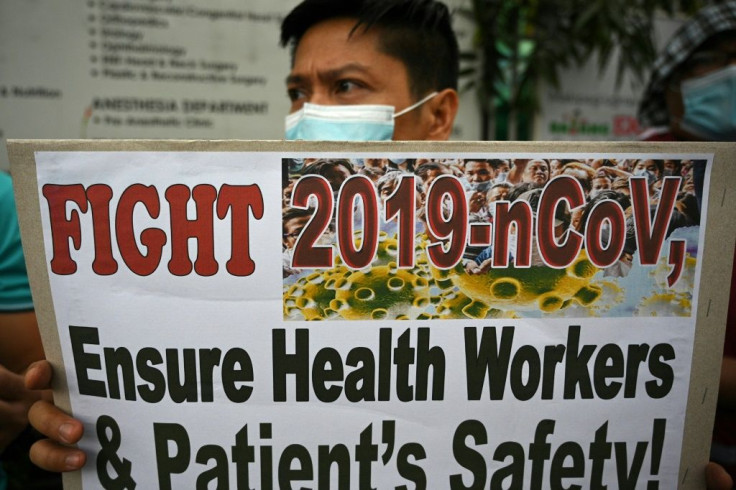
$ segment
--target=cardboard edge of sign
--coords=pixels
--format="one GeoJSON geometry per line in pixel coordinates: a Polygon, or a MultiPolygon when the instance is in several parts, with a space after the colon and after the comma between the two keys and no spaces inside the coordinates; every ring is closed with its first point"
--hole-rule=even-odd
{"type": "MultiPolygon", "coordinates": [[[[37,316],[46,355],[57,373],[63,373],[63,363],[46,265],[40,214],[40,204],[35,165],[35,153],[40,151],[133,152],[208,152],[353,153],[459,153],[548,154],[552,153],[581,154],[646,154],[652,158],[701,155],[714,157],[709,190],[707,224],[704,247],[713,251],[705,255],[702,265],[700,294],[698,301],[692,366],[679,475],[679,489],[705,489],[703,473],[708,457],[717,396],[726,321],[734,247],[736,240],[736,170],[736,143],[556,142],[363,142],[357,143],[220,140],[214,141],[186,140],[8,140],[7,144],[25,254],[37,316]]],[[[66,378],[62,375],[54,378],[53,389],[55,402],[63,409],[70,413],[70,402],[66,378]]],[[[81,471],[64,475],[65,488],[82,488],[81,471]]]]}

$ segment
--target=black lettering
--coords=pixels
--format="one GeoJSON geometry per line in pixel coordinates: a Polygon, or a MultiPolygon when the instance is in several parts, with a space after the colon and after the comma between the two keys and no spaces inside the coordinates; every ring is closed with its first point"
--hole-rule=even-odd
{"type": "Polygon", "coordinates": [[[165,377],[161,371],[152,366],[163,364],[163,359],[159,351],[154,348],[148,347],[140,350],[136,358],[136,366],[139,376],[148,384],[139,384],[137,388],[141,399],[149,403],[157,403],[161,401],[165,395],[166,391],[166,381],[165,377]]]}
{"type": "Polygon", "coordinates": [[[514,327],[503,327],[500,345],[497,343],[496,327],[487,327],[483,328],[480,345],[478,348],[477,329],[468,326],[465,330],[465,351],[468,400],[480,400],[485,385],[486,373],[489,377],[490,400],[499,400],[503,399],[511,353],[514,331],[514,327]],[[493,377],[492,372],[498,374],[493,377]]]}
{"type": "Polygon", "coordinates": [[[222,364],[222,380],[224,392],[229,400],[235,403],[242,403],[248,400],[253,392],[253,388],[249,385],[237,386],[238,383],[252,383],[254,379],[253,365],[250,357],[244,349],[238,348],[233,348],[226,352],[222,364]]]}
{"type": "Polygon", "coordinates": [[[639,474],[643,464],[644,457],[647,451],[648,442],[638,442],[636,443],[633,457],[631,461],[631,466],[628,465],[629,459],[627,453],[627,442],[615,442],[614,446],[616,461],[616,468],[618,484],[618,489],[629,490],[633,490],[636,488],[639,474]]]}
{"type": "Polygon", "coordinates": [[[396,389],[399,400],[405,402],[412,401],[414,396],[413,384],[409,381],[410,375],[410,368],[414,363],[415,350],[411,345],[411,331],[408,329],[397,338],[397,346],[394,350],[394,363],[396,366],[396,389]]]}
{"type": "Polygon", "coordinates": [[[71,344],[75,368],[80,394],[105,398],[107,396],[105,383],[98,380],[91,380],[88,375],[88,370],[101,370],[101,360],[99,355],[85,352],[84,347],[86,344],[99,345],[99,340],[98,329],[90,327],[73,326],[69,325],[69,331],[71,344]]]}
{"type": "Polygon", "coordinates": [[[222,353],[220,349],[216,348],[212,349],[199,349],[201,396],[201,402],[213,402],[213,385],[214,387],[213,373],[214,367],[219,366],[222,353]]]}
{"type": "Polygon", "coordinates": [[[375,401],[375,373],[376,365],[372,350],[364,347],[357,347],[350,350],[346,359],[346,365],[358,368],[350,372],[346,377],[344,386],[346,398],[351,402],[370,401],[375,401]]]}
{"type": "Polygon", "coordinates": [[[209,461],[214,461],[214,466],[198,475],[196,482],[196,490],[206,490],[210,488],[210,482],[216,482],[214,488],[229,488],[228,456],[222,447],[215,445],[205,445],[198,450],[196,458],[197,463],[205,465],[209,461]]]}
{"type": "Polygon", "coordinates": [[[670,361],[675,359],[675,351],[671,344],[656,344],[652,349],[649,358],[649,369],[651,374],[656,377],[659,381],[652,380],[645,383],[647,394],[651,397],[657,399],[662,398],[670,392],[674,381],[674,373],[672,368],[666,361],[670,361]]]}
{"type": "Polygon", "coordinates": [[[566,371],[565,376],[564,399],[575,399],[578,385],[580,389],[580,397],[584,399],[593,398],[593,394],[588,366],[591,357],[595,350],[595,346],[590,345],[586,345],[579,349],[580,333],[580,325],[574,325],[569,328],[568,335],[567,350],[565,362],[566,371]]]}
{"type": "Polygon", "coordinates": [[[623,383],[615,381],[608,381],[609,378],[619,378],[623,376],[624,372],[624,357],[621,348],[615,344],[607,344],[602,346],[598,354],[594,363],[594,383],[596,394],[602,399],[609,400],[615,397],[620,391],[623,383]]]}
{"type": "Polygon", "coordinates": [[[391,328],[381,328],[379,336],[379,360],[378,365],[379,369],[378,392],[378,401],[389,401],[392,386],[391,377],[392,370],[391,365],[391,354],[392,332],[391,328]]]}
{"type": "Polygon", "coordinates": [[[188,435],[186,429],[179,424],[153,423],[157,469],[159,485],[159,489],[168,490],[173,489],[171,478],[172,474],[181,474],[188,468],[191,451],[191,447],[188,435]],[[176,450],[173,454],[169,454],[169,443],[173,443],[176,450]]]}
{"type": "Polygon", "coordinates": [[[347,447],[341,443],[333,447],[322,445],[318,446],[318,488],[327,490],[333,488],[331,481],[331,468],[333,464],[336,465],[337,475],[337,486],[338,490],[349,490],[350,482],[350,472],[351,462],[350,453],[347,447]]]}
{"type": "MultiPolygon", "coordinates": [[[[420,461],[426,459],[426,453],[423,447],[417,443],[409,443],[402,446],[399,450],[397,457],[397,469],[399,474],[404,478],[414,484],[417,490],[426,490],[427,486],[427,482],[426,475],[422,467],[416,464],[412,464],[409,460],[411,458],[415,461],[420,461]]],[[[397,486],[395,490],[408,490],[406,485],[397,486]]]]}
{"type": "Polygon", "coordinates": [[[372,489],[372,463],[378,461],[378,446],[372,442],[372,423],[361,432],[359,443],[355,448],[355,459],[358,464],[358,473],[359,471],[358,481],[360,489],[372,489]]]}
{"type": "Polygon", "coordinates": [[[525,456],[523,447],[518,443],[510,441],[499,444],[493,456],[494,461],[501,462],[511,458],[509,464],[495,471],[492,476],[489,489],[508,488],[512,489],[523,488],[524,476],[524,464],[525,456]],[[503,483],[506,479],[510,480],[507,485],[503,483]]]}
{"type": "MultiPolygon", "coordinates": [[[[467,446],[467,439],[471,437],[475,445],[484,445],[488,443],[488,438],[486,430],[483,424],[477,420],[466,420],[459,425],[456,430],[453,439],[453,455],[456,462],[461,466],[471,472],[472,479],[469,485],[465,485],[462,474],[457,474],[451,475],[449,479],[451,490],[480,490],[484,489],[487,476],[487,471],[485,461],[483,455],[474,449],[467,446]]],[[[466,329],[466,340],[468,335],[468,329],[466,329]]],[[[474,333],[476,329],[472,329],[474,333]]]]}
{"type": "Polygon", "coordinates": [[[542,389],[542,399],[547,400],[552,399],[554,395],[555,375],[557,365],[561,363],[564,357],[566,349],[564,345],[559,345],[555,346],[545,346],[544,363],[542,389]]]}
{"type": "Polygon", "coordinates": [[[295,333],[295,354],[286,354],[285,337],[285,329],[274,329],[273,334],[273,389],[275,402],[285,402],[287,398],[287,375],[292,374],[296,377],[296,401],[309,401],[309,329],[297,329],[295,333]]]}
{"type": "Polygon", "coordinates": [[[297,444],[293,444],[286,447],[281,456],[279,463],[278,472],[279,488],[283,489],[292,488],[292,482],[302,480],[311,480],[313,476],[311,457],[308,450],[304,446],[297,444]],[[295,461],[300,465],[295,468],[291,467],[295,461]]]}
{"type": "Polygon", "coordinates": [[[128,349],[121,347],[119,348],[104,348],[103,350],[109,397],[113,399],[120,399],[120,384],[118,374],[122,376],[125,395],[125,400],[136,401],[135,378],[132,355],[128,349]]]}
{"type": "Polygon", "coordinates": [[[642,344],[640,345],[630,345],[628,349],[624,395],[625,398],[633,398],[636,396],[636,392],[638,377],[638,371],[641,364],[646,361],[649,351],[649,344],[642,344]]]}
{"type": "Polygon", "coordinates": [[[339,381],[342,382],[344,377],[342,359],[338,351],[332,348],[324,348],[318,351],[313,362],[312,373],[312,384],[315,395],[321,402],[333,402],[338,399],[342,392],[342,387],[337,385],[327,386],[327,384],[339,381]]]}
{"type": "Polygon", "coordinates": [[[445,376],[445,370],[446,364],[444,351],[439,346],[429,347],[430,341],[430,328],[423,327],[418,329],[418,340],[416,370],[416,400],[427,400],[428,383],[430,366],[432,369],[432,400],[443,400],[444,396],[445,376]]]}
{"type": "Polygon", "coordinates": [[[194,349],[182,349],[183,378],[180,374],[179,357],[177,349],[166,349],[167,377],[169,385],[169,393],[171,398],[175,403],[190,402],[194,402],[198,401],[198,386],[196,366],[196,353],[194,349]]]}
{"type": "Polygon", "coordinates": [[[533,397],[538,388],[541,376],[541,364],[538,352],[533,346],[525,345],[518,349],[513,358],[511,365],[511,373],[510,384],[512,392],[517,399],[524,401],[528,400],[533,397]],[[523,368],[525,364],[528,366],[526,383],[524,383],[524,372],[523,368]]]}
{"type": "Polygon", "coordinates": [[[546,419],[539,422],[535,431],[534,441],[529,446],[529,457],[532,466],[531,471],[530,488],[541,490],[543,485],[544,468],[545,462],[549,460],[551,453],[551,445],[546,438],[554,432],[555,424],[555,420],[546,419]]]}
{"type": "MultiPolygon", "coordinates": [[[[244,425],[236,435],[235,440],[235,445],[231,447],[232,455],[232,461],[236,466],[236,481],[238,489],[251,490],[249,481],[250,471],[250,464],[254,462],[255,458],[255,451],[253,446],[249,444],[248,435],[248,426],[244,425]]],[[[271,488],[264,485],[263,488],[271,488]]]]}
{"type": "Polygon", "coordinates": [[[612,445],[607,439],[607,432],[608,422],[605,422],[595,433],[594,442],[589,445],[589,459],[592,461],[590,479],[590,486],[591,490],[606,490],[607,486],[603,484],[603,473],[606,461],[611,458],[612,450],[612,445]]]}
{"type": "Polygon", "coordinates": [[[585,471],[585,460],[582,448],[579,444],[570,441],[561,444],[555,452],[551,463],[550,472],[550,486],[551,490],[582,490],[582,485],[573,485],[565,486],[562,481],[567,478],[580,478],[584,477],[585,471]],[[565,462],[569,458],[571,461],[571,465],[566,467],[565,462]]]}

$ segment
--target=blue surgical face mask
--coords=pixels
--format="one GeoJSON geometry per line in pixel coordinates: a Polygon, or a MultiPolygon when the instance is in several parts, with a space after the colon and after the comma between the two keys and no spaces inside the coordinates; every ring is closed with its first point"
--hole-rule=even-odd
{"type": "Polygon", "coordinates": [[[393,136],[395,118],[412,111],[438,94],[434,92],[423,99],[399,112],[394,114],[394,107],[386,105],[321,105],[305,103],[301,109],[286,116],[286,131],[285,136],[287,140],[359,141],[390,141],[393,136]]]}
{"type": "Polygon", "coordinates": [[[467,182],[467,190],[474,192],[487,192],[491,187],[493,183],[490,179],[489,181],[479,182],[467,182]]]}
{"type": "Polygon", "coordinates": [[[684,114],[680,123],[680,127],[696,136],[710,140],[736,141],[736,66],[729,66],[712,73],[693,79],[684,81],[681,85],[682,95],[684,106],[684,114]]]}
{"type": "Polygon", "coordinates": [[[645,169],[638,169],[633,172],[634,177],[635,176],[642,176],[647,178],[647,184],[651,184],[657,180],[656,175],[655,173],[649,170],[645,169]]]}

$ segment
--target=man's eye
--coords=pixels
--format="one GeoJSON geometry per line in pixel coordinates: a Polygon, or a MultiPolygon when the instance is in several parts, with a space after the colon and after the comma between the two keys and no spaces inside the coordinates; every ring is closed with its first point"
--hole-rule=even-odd
{"type": "Polygon", "coordinates": [[[336,85],[336,91],[339,93],[346,93],[359,88],[359,84],[353,81],[349,80],[339,80],[336,85]]]}
{"type": "Polygon", "coordinates": [[[287,94],[289,98],[292,102],[296,101],[305,97],[305,93],[302,89],[294,88],[291,88],[287,89],[287,94]]]}

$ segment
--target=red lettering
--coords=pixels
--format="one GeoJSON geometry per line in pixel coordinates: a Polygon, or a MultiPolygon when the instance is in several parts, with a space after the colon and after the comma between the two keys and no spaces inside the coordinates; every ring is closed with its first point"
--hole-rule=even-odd
{"type": "Polygon", "coordinates": [[[399,184],[394,192],[385,202],[385,217],[387,221],[396,218],[398,225],[397,229],[398,239],[398,266],[401,268],[413,268],[415,261],[414,244],[415,236],[414,236],[416,216],[416,185],[414,176],[402,176],[399,184]]]}
{"type": "Polygon", "coordinates": [[[376,192],[372,182],[368,177],[361,175],[354,175],[347,179],[340,188],[338,199],[338,209],[336,223],[338,248],[345,265],[352,269],[360,269],[368,266],[374,260],[378,246],[379,220],[376,192]],[[354,211],[357,198],[362,202],[363,218],[363,227],[360,248],[356,248],[354,236],[354,211]]]}
{"type": "Polygon", "coordinates": [[[294,248],[292,260],[292,268],[329,268],[333,266],[333,253],[331,245],[317,245],[318,241],[328,228],[332,217],[334,204],[332,191],[328,181],[324,177],[316,175],[308,175],[301,178],[294,186],[292,196],[292,207],[303,209],[308,209],[310,197],[314,196],[316,200],[316,211],[298,238],[294,248]]]}
{"type": "Polygon", "coordinates": [[[624,250],[626,235],[626,228],[625,213],[620,204],[612,200],[606,200],[598,203],[594,206],[589,215],[585,227],[585,241],[588,258],[595,266],[602,268],[609,267],[619,260],[624,250]],[[609,222],[609,231],[608,242],[604,248],[602,241],[603,225],[609,222]]]}
{"type": "Polygon", "coordinates": [[[563,243],[558,243],[556,235],[556,211],[562,201],[566,201],[570,209],[585,205],[585,196],[581,185],[574,177],[562,175],[555,178],[546,186],[541,195],[537,213],[537,238],[540,254],[544,262],[552,268],[565,268],[576,259],[582,247],[583,237],[580,233],[570,228],[563,243]]]}
{"type": "Polygon", "coordinates": [[[82,240],[79,216],[77,210],[71,210],[67,220],[67,203],[71,201],[77,205],[82,213],[87,213],[87,201],[84,188],[81,184],[64,185],[45,184],[42,189],[42,193],[48,202],[53,254],[50,264],[52,272],[59,275],[67,275],[75,273],[77,269],[77,264],[70,256],[69,240],[71,240],[76,251],[80,249],[82,240]]]}
{"type": "Polygon", "coordinates": [[[136,241],[133,220],[135,206],[140,202],[152,218],[158,218],[160,211],[160,202],[157,190],[154,186],[147,186],[140,184],[134,184],[126,189],[122,194],[118,203],[116,215],[116,235],[118,246],[122,259],[130,270],[137,275],[147,276],[153,273],[158,267],[161,259],[163,247],[167,240],[165,232],[157,228],[149,228],[142,231],[140,237],[141,244],[147,249],[147,255],[141,254],[136,241]]]}
{"type": "Polygon", "coordinates": [[[204,184],[195,186],[191,192],[191,196],[194,200],[196,209],[196,219],[191,220],[187,218],[187,206],[190,196],[190,188],[182,184],[171,185],[166,191],[165,196],[170,206],[171,232],[171,258],[168,264],[169,271],[173,274],[179,276],[188,275],[192,270],[192,262],[189,255],[188,242],[189,238],[195,238],[197,242],[197,256],[194,263],[194,269],[199,275],[206,276],[214,275],[219,268],[214,256],[214,225],[213,208],[217,193],[213,186],[204,184]]]}
{"type": "Polygon", "coordinates": [[[681,276],[683,270],[686,253],[686,244],[685,240],[671,240],[668,264],[673,267],[667,278],[668,286],[670,287],[674,286],[681,276]]]}
{"type": "Polygon", "coordinates": [[[643,177],[632,177],[629,182],[635,229],[635,236],[641,265],[655,265],[657,261],[667,233],[676,202],[677,194],[681,182],[681,177],[665,177],[662,184],[660,198],[656,208],[654,220],[652,224],[647,179],[643,177]]]}
{"type": "Polygon", "coordinates": [[[249,276],[255,271],[255,264],[250,255],[249,244],[249,212],[256,219],[261,219],[264,211],[263,197],[259,187],[255,185],[236,186],[226,184],[221,187],[217,204],[217,214],[219,219],[224,219],[230,209],[232,234],[231,247],[231,256],[226,265],[228,272],[235,276],[249,276]]]}
{"type": "Polygon", "coordinates": [[[509,263],[509,250],[508,243],[512,225],[515,225],[517,238],[515,260],[515,267],[531,267],[533,213],[529,202],[521,200],[511,204],[507,201],[500,201],[496,202],[494,225],[493,256],[493,268],[507,268],[509,263]]]}
{"type": "Polygon", "coordinates": [[[444,174],[433,181],[427,193],[426,216],[427,232],[435,241],[427,246],[426,250],[431,263],[441,269],[450,269],[460,262],[464,251],[467,234],[468,218],[468,210],[462,185],[457,178],[444,174]],[[450,208],[446,209],[444,204],[449,204],[450,208]]]}
{"type": "Polygon", "coordinates": [[[93,232],[95,248],[95,258],[92,265],[93,271],[99,275],[109,275],[113,274],[117,271],[118,265],[112,254],[111,234],[110,223],[110,202],[113,195],[112,189],[108,186],[103,184],[95,184],[87,188],[87,198],[90,205],[93,222],[93,232]]]}
{"type": "MultiPolygon", "coordinates": [[[[255,270],[255,264],[250,256],[249,239],[249,214],[261,220],[264,210],[263,196],[257,185],[236,186],[222,185],[219,196],[213,185],[199,185],[190,190],[187,186],[179,184],[168,188],[165,194],[170,210],[171,257],[168,270],[174,275],[183,276],[195,271],[198,275],[209,276],[216,274],[219,267],[214,254],[214,202],[218,200],[216,212],[221,221],[230,213],[231,225],[231,255],[226,265],[228,272],[236,276],[248,276],[255,270]],[[189,238],[196,239],[197,255],[193,263],[189,257],[189,238]],[[190,198],[194,200],[196,219],[189,219],[187,210],[190,198]]],[[[75,250],[80,250],[82,242],[82,232],[79,212],[86,213],[89,205],[91,212],[91,232],[94,242],[93,272],[99,275],[110,275],[116,273],[119,266],[113,251],[111,208],[113,192],[109,185],[95,184],[85,189],[82,184],[66,185],[47,184],[43,186],[42,193],[48,202],[53,254],[50,264],[52,273],[63,275],[74,274],[77,270],[77,263],[71,258],[70,241],[75,250]],[[70,202],[75,203],[78,209],[67,210],[70,202]]],[[[132,273],[143,276],[151,275],[160,265],[164,246],[169,239],[165,230],[158,228],[146,228],[137,235],[134,220],[137,205],[141,203],[152,220],[160,217],[161,205],[158,190],[153,186],[134,184],[125,189],[118,200],[114,220],[116,243],[122,260],[132,273]]]]}

